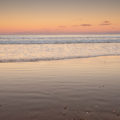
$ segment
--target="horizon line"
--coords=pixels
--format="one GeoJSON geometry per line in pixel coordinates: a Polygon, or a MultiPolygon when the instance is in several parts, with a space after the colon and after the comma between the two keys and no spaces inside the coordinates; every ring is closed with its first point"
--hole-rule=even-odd
{"type": "Polygon", "coordinates": [[[95,32],[91,33],[21,33],[17,32],[19,33],[0,33],[0,35],[86,35],[90,34],[90,35],[94,34],[98,35],[101,34],[99,35],[106,34],[120,34],[120,32],[112,32],[106,33],[108,32],[104,33],[99,32],[101,33],[93,33],[95,32]]]}

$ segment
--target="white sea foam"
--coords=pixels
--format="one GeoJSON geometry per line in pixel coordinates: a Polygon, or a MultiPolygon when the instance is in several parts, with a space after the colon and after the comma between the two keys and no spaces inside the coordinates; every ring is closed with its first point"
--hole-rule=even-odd
{"type": "Polygon", "coordinates": [[[42,61],[51,60],[71,59],[78,58],[84,58],[101,56],[118,55],[120,55],[120,35],[58,35],[60,36],[54,35],[45,35],[47,36],[39,35],[0,35],[0,62],[32,62],[39,61],[44,60],[42,61]]]}

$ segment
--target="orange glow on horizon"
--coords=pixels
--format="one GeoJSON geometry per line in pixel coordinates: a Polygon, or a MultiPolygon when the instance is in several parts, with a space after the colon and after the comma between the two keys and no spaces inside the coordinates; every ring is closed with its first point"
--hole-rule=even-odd
{"type": "Polygon", "coordinates": [[[94,4],[87,0],[87,2],[81,0],[76,2],[70,1],[69,0],[69,5],[65,0],[61,1],[51,1],[51,2],[47,0],[47,2],[43,1],[36,2],[32,0],[29,4],[24,1],[26,0],[24,0],[19,3],[19,2],[14,3],[8,2],[8,4],[4,3],[3,6],[1,2],[0,7],[0,34],[5,33],[41,33],[45,34],[50,33],[54,34],[55,33],[59,34],[60,33],[89,33],[119,33],[120,31],[120,21],[119,10],[120,12],[119,4],[113,1],[108,7],[108,3],[102,0],[98,2],[95,2],[94,4]]]}

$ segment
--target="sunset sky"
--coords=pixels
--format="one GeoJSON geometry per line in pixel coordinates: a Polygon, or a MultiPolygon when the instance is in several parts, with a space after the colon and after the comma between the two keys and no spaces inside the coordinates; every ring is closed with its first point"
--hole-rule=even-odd
{"type": "Polygon", "coordinates": [[[91,33],[120,33],[120,0],[0,0],[0,34],[11,34],[22,33],[27,34],[31,33],[36,34],[34,33],[41,34],[70,34],[91,33]]]}

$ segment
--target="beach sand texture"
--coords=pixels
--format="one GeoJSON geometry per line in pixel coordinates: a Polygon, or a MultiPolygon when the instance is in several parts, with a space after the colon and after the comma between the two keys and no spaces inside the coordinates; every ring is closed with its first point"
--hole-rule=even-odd
{"type": "Polygon", "coordinates": [[[119,120],[120,118],[120,75],[120,56],[105,56],[103,57],[86,58],[67,60],[44,61],[36,62],[31,62],[9,63],[0,63],[0,120],[119,120]]]}

